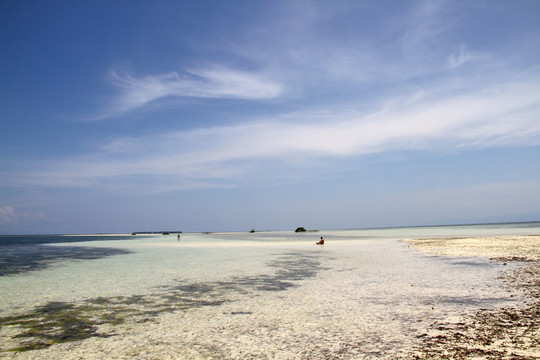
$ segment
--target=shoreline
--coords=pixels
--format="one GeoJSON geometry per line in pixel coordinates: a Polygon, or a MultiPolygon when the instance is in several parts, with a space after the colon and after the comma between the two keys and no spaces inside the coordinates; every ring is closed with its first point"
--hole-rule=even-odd
{"type": "Polygon", "coordinates": [[[419,252],[435,255],[450,256],[484,257],[506,264],[511,261],[519,262],[520,266],[513,270],[505,271],[501,278],[510,287],[519,291],[526,296],[527,302],[522,306],[493,309],[482,309],[475,314],[452,322],[434,322],[426,332],[420,335],[421,343],[411,357],[416,360],[457,358],[464,359],[475,358],[525,360],[540,358],[540,236],[536,235],[526,236],[506,236],[402,240],[419,252]]]}

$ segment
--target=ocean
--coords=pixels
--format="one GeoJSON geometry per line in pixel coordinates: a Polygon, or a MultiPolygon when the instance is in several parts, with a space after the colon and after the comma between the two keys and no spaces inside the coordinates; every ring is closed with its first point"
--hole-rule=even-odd
{"type": "Polygon", "coordinates": [[[154,347],[148,339],[183,358],[230,358],[248,344],[251,354],[272,354],[253,358],[294,358],[303,351],[319,351],[309,345],[311,340],[324,338],[330,347],[353,342],[384,358],[392,358],[398,350],[410,345],[426,323],[445,319],[451,314],[471,313],[481,308],[504,307],[524,301],[520,295],[511,291],[499,278],[501,272],[517,265],[504,265],[486,258],[446,257],[418,253],[399,240],[419,238],[520,235],[540,235],[540,222],[527,223],[393,228],[377,229],[323,230],[305,233],[285,231],[210,233],[184,233],[178,242],[176,235],[10,236],[0,236],[0,355],[17,358],[11,350],[18,349],[20,358],[39,350],[42,358],[71,354],[76,358],[78,349],[97,358],[127,357],[154,347]],[[327,240],[323,247],[314,244],[322,235],[327,240]]]}

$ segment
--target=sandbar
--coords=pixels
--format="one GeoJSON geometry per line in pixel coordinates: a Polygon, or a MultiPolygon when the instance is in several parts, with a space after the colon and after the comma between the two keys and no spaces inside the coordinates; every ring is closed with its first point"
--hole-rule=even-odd
{"type": "MultiPolygon", "coordinates": [[[[235,275],[193,279],[189,277],[180,278],[177,282],[159,286],[150,292],[128,293],[122,296],[94,297],[81,301],[49,303],[31,312],[9,318],[12,325],[0,327],[0,358],[11,359],[308,359],[534,359],[540,358],[539,335],[539,264],[540,236],[499,237],[407,240],[403,242],[396,239],[361,239],[350,241],[330,240],[322,247],[310,242],[303,245],[298,243],[242,248],[233,243],[228,252],[216,252],[223,255],[220,261],[229,265],[235,275]],[[244,267],[267,252],[265,267],[244,267]],[[455,260],[462,255],[466,261],[455,260]],[[26,345],[25,350],[13,350],[26,345]],[[62,336],[72,337],[68,342],[62,336]]],[[[195,250],[174,239],[166,252],[176,254],[195,250]]]]}

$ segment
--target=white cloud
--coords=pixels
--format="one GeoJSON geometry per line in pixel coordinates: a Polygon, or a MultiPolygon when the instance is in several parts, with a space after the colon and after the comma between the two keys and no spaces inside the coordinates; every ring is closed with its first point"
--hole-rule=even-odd
{"type": "Polygon", "coordinates": [[[15,222],[17,218],[14,212],[14,208],[10,206],[2,206],[4,207],[0,207],[0,224],[3,224],[15,222]]]}
{"type": "Polygon", "coordinates": [[[102,119],[120,115],[142,107],[154,101],[168,97],[228,98],[243,99],[270,99],[279,96],[282,91],[281,85],[265,77],[265,75],[214,66],[210,68],[188,71],[183,74],[171,72],[165,74],[147,75],[135,75],[126,72],[110,71],[110,81],[118,92],[106,109],[93,119],[102,119]]]}
{"type": "Polygon", "coordinates": [[[58,219],[51,219],[41,212],[17,212],[14,207],[8,205],[6,206],[0,207],[0,225],[4,224],[13,223],[19,222],[21,219],[25,219],[35,221],[51,221],[58,222],[58,219]]]}
{"type": "Polygon", "coordinates": [[[451,69],[452,68],[457,68],[473,60],[474,56],[468,51],[465,45],[461,45],[460,48],[459,54],[455,55],[455,54],[450,55],[448,59],[448,63],[451,69]]]}
{"type": "Polygon", "coordinates": [[[123,184],[128,187],[137,187],[142,180],[151,181],[156,189],[172,189],[225,186],[232,186],[246,181],[268,183],[311,176],[313,170],[322,173],[335,170],[331,164],[337,159],[391,151],[405,151],[426,149],[453,150],[505,146],[540,145],[540,124],[538,120],[540,105],[540,83],[531,77],[528,82],[499,84],[480,90],[458,90],[451,94],[441,93],[435,89],[425,89],[422,96],[407,96],[394,100],[378,111],[367,113],[354,110],[354,105],[348,108],[298,111],[260,121],[166,133],[116,139],[103,146],[94,153],[48,165],[46,171],[38,171],[18,177],[26,182],[50,186],[87,186],[123,184]],[[300,174],[294,169],[305,169],[300,174]]]}

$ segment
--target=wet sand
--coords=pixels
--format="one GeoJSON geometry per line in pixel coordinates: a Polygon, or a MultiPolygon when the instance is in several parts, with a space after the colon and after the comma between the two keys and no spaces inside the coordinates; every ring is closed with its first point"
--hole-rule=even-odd
{"type": "Polygon", "coordinates": [[[482,309],[472,316],[457,319],[452,322],[436,322],[430,325],[426,332],[420,335],[422,342],[415,351],[413,359],[540,359],[540,236],[502,236],[492,237],[408,240],[408,242],[413,248],[427,253],[451,256],[476,256],[487,257],[505,264],[512,262],[520,262],[520,266],[503,274],[501,278],[513,288],[517,289],[527,297],[526,305],[499,309],[482,309]]]}
{"type": "MultiPolygon", "coordinates": [[[[339,240],[337,234],[323,247],[303,243],[260,245],[232,245],[227,255],[235,275],[196,280],[181,279],[145,293],[95,297],[73,302],[50,302],[33,310],[4,318],[0,333],[0,358],[11,359],[333,359],[529,359],[538,358],[538,261],[539,237],[521,237],[419,240],[406,243],[395,240],[339,240]],[[269,255],[264,268],[242,272],[233,255],[255,250],[269,255]]],[[[187,246],[173,242],[167,252],[187,251],[187,246]]]]}

